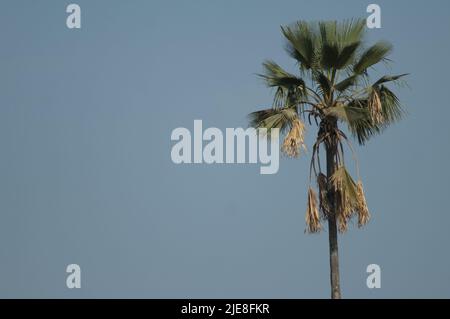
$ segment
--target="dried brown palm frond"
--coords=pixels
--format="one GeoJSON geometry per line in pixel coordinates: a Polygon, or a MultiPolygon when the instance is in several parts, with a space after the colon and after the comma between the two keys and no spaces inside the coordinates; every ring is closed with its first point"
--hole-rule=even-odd
{"type": "Polygon", "coordinates": [[[379,124],[383,122],[384,120],[382,106],[381,100],[378,92],[377,89],[372,89],[369,99],[368,107],[370,112],[371,118],[374,123],[375,124],[379,124]]]}
{"type": "Polygon", "coordinates": [[[314,190],[310,187],[309,186],[308,193],[308,198],[307,209],[305,219],[307,226],[307,231],[310,233],[316,233],[321,231],[321,227],[319,212],[317,202],[317,196],[314,190]]]}
{"type": "Polygon", "coordinates": [[[360,227],[364,226],[368,222],[370,218],[370,214],[366,201],[362,183],[361,181],[358,181],[357,186],[357,203],[356,210],[358,217],[358,227],[360,227]]]}
{"type": "Polygon", "coordinates": [[[347,192],[343,191],[336,191],[335,195],[336,199],[336,209],[338,225],[338,228],[341,233],[345,233],[348,229],[347,225],[349,220],[352,218],[354,210],[353,211],[353,206],[352,202],[349,197],[347,192]]]}
{"type": "Polygon", "coordinates": [[[337,219],[338,223],[338,229],[340,233],[345,233],[348,229],[348,220],[345,216],[339,215],[337,219]]]}
{"type": "Polygon", "coordinates": [[[356,211],[357,205],[357,186],[348,172],[344,166],[340,166],[331,177],[331,181],[334,188],[336,201],[336,211],[339,223],[339,230],[344,233],[347,229],[347,223],[352,217],[356,211]]]}
{"type": "Polygon", "coordinates": [[[330,207],[328,201],[328,185],[327,178],[323,173],[319,173],[317,177],[317,183],[319,191],[319,206],[325,218],[327,217],[330,211],[330,207]]]}
{"type": "Polygon", "coordinates": [[[289,132],[284,140],[282,147],[282,151],[287,155],[291,157],[298,157],[300,153],[300,149],[303,148],[306,152],[306,147],[304,142],[305,125],[297,116],[293,121],[289,132]]]}

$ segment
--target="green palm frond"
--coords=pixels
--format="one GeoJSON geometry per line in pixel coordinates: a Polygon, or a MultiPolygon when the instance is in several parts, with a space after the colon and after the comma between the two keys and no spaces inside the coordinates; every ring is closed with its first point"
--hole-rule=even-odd
{"type": "Polygon", "coordinates": [[[374,83],[374,87],[375,86],[385,83],[390,82],[395,82],[399,80],[401,78],[410,74],[402,74],[400,75],[386,75],[382,77],[374,83]]]}
{"type": "Polygon", "coordinates": [[[361,45],[361,42],[357,41],[346,46],[341,50],[337,60],[336,63],[335,68],[337,69],[341,69],[345,68],[354,62],[354,60],[356,53],[358,49],[361,45]]]}
{"type": "Polygon", "coordinates": [[[297,104],[297,101],[306,94],[305,89],[305,84],[304,80],[286,71],[280,66],[276,63],[272,61],[267,61],[263,63],[264,73],[259,75],[259,76],[263,78],[267,86],[277,88],[274,98],[274,105],[277,107],[285,107],[297,104]]]}
{"type": "Polygon", "coordinates": [[[360,19],[354,20],[347,20],[341,23],[337,23],[336,21],[329,21],[319,22],[319,26],[321,43],[321,66],[325,69],[334,69],[338,70],[346,67],[354,62],[354,57],[363,40],[365,32],[364,26],[365,26],[364,20],[360,19]]]}
{"type": "MultiPolygon", "coordinates": [[[[365,117],[355,118],[352,120],[346,121],[353,136],[355,136],[361,145],[365,144],[373,135],[381,133],[385,128],[401,119],[405,113],[397,96],[388,88],[384,85],[375,85],[367,88],[368,95],[363,98],[358,98],[353,100],[347,104],[346,108],[354,110],[366,110],[365,117]]],[[[343,119],[343,116],[335,115],[342,119],[343,119]]],[[[381,83],[388,82],[388,79],[383,82],[378,82],[381,83]]]]}
{"type": "Polygon", "coordinates": [[[318,23],[318,27],[320,34],[320,38],[322,46],[323,45],[333,45],[333,44],[337,45],[338,43],[338,22],[336,21],[319,21],[318,23]]]}
{"type": "Polygon", "coordinates": [[[340,25],[340,29],[338,33],[339,38],[339,42],[346,46],[356,42],[360,42],[364,40],[366,28],[366,19],[350,19],[344,20],[342,24],[340,25]]]}
{"type": "Polygon", "coordinates": [[[359,76],[354,74],[341,81],[334,86],[337,91],[342,92],[346,91],[349,88],[357,83],[359,76]]]}
{"type": "Polygon", "coordinates": [[[290,56],[297,60],[302,70],[308,70],[314,68],[316,61],[316,52],[318,40],[316,32],[313,24],[302,21],[298,21],[295,25],[283,27],[281,29],[283,34],[287,40],[286,46],[286,50],[290,56]]]}
{"type": "Polygon", "coordinates": [[[374,123],[371,118],[368,111],[368,98],[364,99],[354,99],[346,106],[353,109],[360,109],[366,111],[366,117],[352,120],[347,122],[349,130],[352,134],[358,141],[359,145],[364,145],[372,136],[381,132],[382,128],[381,126],[374,123]]]}
{"type": "Polygon", "coordinates": [[[373,123],[370,119],[363,119],[361,120],[354,121],[350,123],[349,124],[349,129],[351,132],[353,136],[355,136],[358,141],[359,145],[364,145],[371,137],[377,134],[380,134],[383,128],[382,127],[378,125],[373,123]]]}
{"type": "Polygon", "coordinates": [[[266,61],[263,63],[264,73],[258,75],[264,79],[267,86],[272,87],[280,87],[284,88],[289,89],[293,87],[298,87],[303,88],[305,84],[304,80],[284,70],[283,68],[273,61],[266,61]]]}
{"type": "Polygon", "coordinates": [[[350,125],[352,123],[363,120],[368,119],[369,115],[367,109],[339,104],[339,105],[325,109],[324,110],[325,115],[331,115],[341,120],[350,125]]]}
{"type": "Polygon", "coordinates": [[[279,128],[283,132],[290,128],[296,119],[298,119],[298,115],[295,108],[281,108],[277,109],[272,108],[253,112],[249,114],[249,126],[257,129],[261,128],[265,128],[269,131],[273,128],[279,128]]]}
{"type": "Polygon", "coordinates": [[[325,96],[329,96],[331,93],[332,88],[332,84],[328,77],[326,75],[319,71],[318,71],[314,73],[314,80],[317,82],[318,86],[318,92],[322,93],[325,96]]]}
{"type": "Polygon", "coordinates": [[[335,68],[337,68],[338,60],[340,55],[339,48],[337,44],[324,43],[322,46],[321,57],[321,65],[323,69],[327,70],[335,68]]]}
{"type": "Polygon", "coordinates": [[[385,86],[381,85],[379,89],[379,93],[381,102],[382,110],[382,115],[384,120],[383,124],[386,126],[396,122],[402,118],[404,114],[404,112],[402,108],[399,100],[395,93],[393,92],[385,86]]]}
{"type": "Polygon", "coordinates": [[[376,43],[363,52],[358,61],[354,66],[353,70],[357,74],[361,74],[365,72],[368,68],[376,64],[385,60],[392,50],[392,46],[389,42],[381,41],[376,43]]]}

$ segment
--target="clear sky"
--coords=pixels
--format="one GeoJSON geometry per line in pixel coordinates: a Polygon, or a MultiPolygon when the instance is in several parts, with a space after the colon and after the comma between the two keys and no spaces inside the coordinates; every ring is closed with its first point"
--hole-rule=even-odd
{"type": "MultiPolygon", "coordinates": [[[[82,9],[82,30],[69,30],[65,25],[67,1],[31,1],[7,0],[0,5],[0,297],[251,298],[329,298],[328,234],[304,235],[309,157],[281,160],[278,175],[259,175],[259,165],[174,165],[171,160],[171,131],[178,126],[192,129],[194,119],[202,119],[204,125],[222,128],[246,126],[246,114],[271,104],[272,94],[256,76],[264,59],[273,59],[294,72],[294,64],[285,53],[279,27],[300,19],[313,20],[365,17],[368,1],[234,1],[100,1],[74,0],[82,9]],[[82,270],[82,289],[66,288],[66,265],[78,263],[82,270]]],[[[372,220],[364,230],[353,228],[340,238],[341,273],[343,296],[361,298],[450,297],[450,231],[449,197],[450,111],[448,94],[450,9],[449,1],[376,1],[382,8],[382,29],[368,31],[370,40],[386,39],[394,43],[392,73],[412,73],[408,78],[410,88],[396,89],[409,114],[403,121],[357,150],[372,220]],[[382,289],[369,290],[366,286],[366,266],[374,262],[382,266],[382,289]]],[[[308,142],[316,133],[310,129],[308,142]]]]}

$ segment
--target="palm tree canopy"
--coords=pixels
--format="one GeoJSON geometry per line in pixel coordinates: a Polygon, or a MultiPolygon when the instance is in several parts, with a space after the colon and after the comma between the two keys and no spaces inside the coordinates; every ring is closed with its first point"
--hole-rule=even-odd
{"type": "MultiPolygon", "coordinates": [[[[406,74],[394,75],[386,75],[374,80],[370,78],[369,73],[374,67],[389,61],[388,57],[392,50],[392,45],[382,40],[371,45],[366,44],[366,24],[364,19],[353,19],[340,22],[332,21],[310,22],[300,21],[280,29],[286,40],[285,50],[296,62],[298,72],[289,72],[273,61],[264,61],[263,66],[264,71],[260,75],[267,85],[275,90],[273,105],[268,109],[257,111],[250,114],[250,126],[257,128],[280,129],[286,136],[282,149],[288,156],[297,156],[304,145],[304,122],[315,123],[320,127],[316,142],[313,147],[311,169],[318,181],[320,209],[326,219],[327,209],[326,196],[321,195],[324,191],[320,186],[319,178],[324,178],[320,168],[319,150],[320,145],[334,142],[338,146],[336,164],[337,169],[329,181],[325,183],[328,190],[331,184],[338,196],[337,204],[340,217],[340,230],[345,231],[347,221],[354,213],[358,214],[360,227],[368,221],[368,213],[361,182],[354,182],[344,165],[342,140],[351,146],[345,134],[337,126],[338,122],[344,123],[353,137],[362,145],[370,138],[401,118],[403,113],[399,100],[388,85],[401,81],[406,74]]],[[[310,190],[308,197],[307,223],[310,232],[319,231],[315,193],[310,190]]]]}
{"type": "Polygon", "coordinates": [[[309,112],[320,119],[326,116],[333,116],[346,123],[351,133],[355,136],[359,143],[363,144],[376,133],[380,133],[382,129],[400,119],[403,113],[398,98],[386,85],[391,82],[397,82],[407,74],[395,75],[386,75],[370,83],[369,70],[378,64],[388,61],[388,56],[392,50],[392,44],[381,40],[370,46],[365,45],[366,28],[364,19],[354,19],[339,23],[335,21],[309,22],[300,21],[292,25],[280,28],[286,40],[286,51],[297,62],[299,75],[292,74],[273,61],[263,62],[264,73],[260,75],[268,86],[276,89],[273,107],[268,110],[254,112],[250,116],[250,125],[257,128],[279,128],[283,130],[290,128],[295,117],[289,115],[292,111],[299,115],[309,112]]]}

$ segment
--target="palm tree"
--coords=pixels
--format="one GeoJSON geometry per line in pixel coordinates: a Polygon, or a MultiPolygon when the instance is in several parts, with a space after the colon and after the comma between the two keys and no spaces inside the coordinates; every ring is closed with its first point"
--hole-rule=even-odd
{"type": "Polygon", "coordinates": [[[264,73],[260,75],[268,86],[275,89],[274,103],[271,108],[250,113],[250,125],[256,129],[265,128],[270,133],[270,129],[277,128],[286,135],[281,150],[290,157],[297,157],[303,149],[307,150],[304,143],[305,123],[317,125],[318,131],[312,150],[306,216],[306,231],[313,233],[321,232],[323,220],[328,222],[330,264],[331,298],[336,299],[341,297],[339,274],[338,241],[338,232],[346,232],[349,221],[355,217],[360,228],[368,222],[370,216],[358,170],[358,163],[355,164],[358,181],[354,180],[345,165],[344,158],[344,150],[350,150],[356,161],[351,143],[339,124],[345,124],[349,133],[362,145],[370,138],[401,118],[403,114],[398,98],[386,85],[398,82],[404,75],[386,75],[373,82],[370,81],[369,69],[373,70],[376,65],[389,62],[388,57],[392,50],[392,45],[384,40],[369,46],[365,46],[365,19],[354,19],[341,22],[329,21],[311,23],[300,21],[292,25],[280,28],[286,40],[286,51],[295,60],[299,72],[298,76],[286,71],[272,60],[263,63],[264,73]],[[325,151],[326,168],[323,172],[320,156],[321,148],[325,151]],[[318,194],[311,184],[312,178],[317,183],[318,194]]]}

